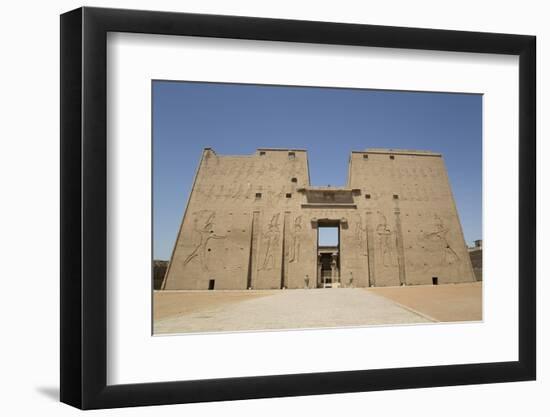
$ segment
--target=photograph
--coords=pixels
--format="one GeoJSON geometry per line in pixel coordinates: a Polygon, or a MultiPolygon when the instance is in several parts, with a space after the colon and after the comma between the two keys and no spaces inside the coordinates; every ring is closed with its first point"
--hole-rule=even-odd
{"type": "MultiPolygon", "coordinates": [[[[266,404],[290,404],[269,409],[272,414],[376,412],[439,415],[451,402],[456,415],[502,412],[535,415],[544,387],[537,378],[537,344],[548,335],[537,331],[537,278],[538,202],[537,103],[539,35],[548,31],[539,12],[534,19],[527,6],[494,15],[494,7],[476,7],[476,20],[467,6],[430,18],[433,7],[358,6],[354,9],[331,3],[331,11],[291,3],[287,12],[257,11],[246,7],[178,9],[75,7],[61,11],[58,35],[50,37],[60,53],[46,53],[58,61],[49,69],[55,84],[36,77],[31,89],[58,87],[59,106],[42,105],[52,125],[59,126],[59,143],[51,156],[25,140],[12,140],[22,152],[8,152],[19,167],[59,166],[57,195],[36,184],[43,178],[29,170],[29,186],[16,188],[27,200],[12,199],[25,221],[10,221],[20,236],[54,236],[33,226],[21,234],[21,226],[55,224],[35,209],[43,194],[54,197],[53,213],[59,224],[59,256],[38,250],[39,260],[29,258],[25,239],[11,242],[24,258],[9,257],[13,266],[36,265],[36,280],[19,280],[36,300],[25,310],[17,296],[7,310],[26,315],[30,321],[12,320],[28,346],[51,339],[26,373],[16,360],[12,374],[37,386],[36,397],[51,397],[57,383],[60,402],[82,410],[127,407],[148,414],[154,405],[171,415],[203,404],[215,414],[265,414],[266,404]],[[59,265],[59,287],[44,281],[44,261],[59,265]],[[21,166],[19,155],[33,159],[21,166]],[[387,8],[386,19],[376,12],[387,8]]],[[[28,135],[27,127],[45,130],[42,110],[31,124],[28,110],[15,129],[43,147],[44,134],[28,135]]],[[[44,38],[30,32],[26,67],[36,71],[29,58],[48,50],[31,47],[44,38]]],[[[14,83],[14,109],[21,100],[21,83],[14,83]]],[[[12,400],[15,409],[29,402],[26,394],[12,400]]],[[[41,14],[38,28],[52,23],[41,14]]]]}
{"type": "Polygon", "coordinates": [[[152,246],[153,335],[306,329],[475,322],[483,321],[482,230],[483,94],[430,91],[408,91],[166,80],[152,80],[152,173],[153,237],[152,246]]]}

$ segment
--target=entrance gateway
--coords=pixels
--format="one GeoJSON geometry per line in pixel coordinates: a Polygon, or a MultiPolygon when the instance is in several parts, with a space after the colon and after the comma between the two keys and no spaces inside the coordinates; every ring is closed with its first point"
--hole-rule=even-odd
{"type": "Polygon", "coordinates": [[[308,152],[298,149],[259,149],[252,155],[219,155],[208,147],[203,152],[162,288],[168,290],[219,290],[328,288],[443,284],[475,281],[474,275],[444,163],[441,154],[425,151],[378,149],[350,152],[347,183],[344,187],[310,186],[308,152]],[[337,245],[318,243],[319,228],[338,227],[337,245]]]}
{"type": "Polygon", "coordinates": [[[319,246],[318,251],[318,263],[317,286],[319,288],[337,288],[341,287],[340,278],[339,255],[337,247],[319,246]]]}
{"type": "Polygon", "coordinates": [[[340,246],[339,242],[340,230],[340,220],[320,220],[317,226],[318,233],[317,248],[317,288],[338,288],[341,286],[340,277],[340,246]]]}

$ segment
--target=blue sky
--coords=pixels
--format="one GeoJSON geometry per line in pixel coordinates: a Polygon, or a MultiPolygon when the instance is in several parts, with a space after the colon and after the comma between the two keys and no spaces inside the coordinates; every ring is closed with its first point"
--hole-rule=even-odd
{"type": "Polygon", "coordinates": [[[252,154],[259,147],[304,148],[308,150],[311,185],[345,185],[347,178],[347,167],[350,151],[374,147],[430,150],[443,153],[467,244],[482,238],[482,95],[427,93],[348,89],[153,81],[153,148],[154,154],[153,187],[153,228],[154,258],[169,260],[203,147],[212,147],[218,154],[252,154]]]}

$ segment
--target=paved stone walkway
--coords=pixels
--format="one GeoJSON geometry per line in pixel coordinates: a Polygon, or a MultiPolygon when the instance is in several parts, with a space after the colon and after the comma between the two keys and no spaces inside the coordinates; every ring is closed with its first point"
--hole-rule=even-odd
{"type": "Polygon", "coordinates": [[[433,321],[428,317],[415,312],[385,298],[361,289],[313,289],[309,290],[284,290],[259,298],[255,297],[241,302],[202,309],[198,312],[169,317],[155,321],[154,334],[258,330],[293,329],[396,324],[423,323],[433,321]]]}

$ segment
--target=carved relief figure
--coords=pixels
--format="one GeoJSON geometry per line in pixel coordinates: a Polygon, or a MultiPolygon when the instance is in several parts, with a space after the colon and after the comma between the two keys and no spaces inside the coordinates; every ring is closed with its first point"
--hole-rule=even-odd
{"type": "Polygon", "coordinates": [[[193,214],[195,214],[193,222],[193,240],[195,243],[195,247],[186,258],[183,263],[184,266],[188,264],[191,260],[198,257],[201,267],[203,271],[208,271],[207,259],[207,248],[208,242],[212,239],[224,239],[225,236],[215,234],[213,231],[215,212],[204,210],[193,214]],[[200,227],[200,220],[206,217],[206,219],[200,227]]]}
{"type": "Polygon", "coordinates": [[[380,222],[376,229],[378,235],[380,248],[380,254],[382,262],[385,267],[394,266],[394,259],[393,246],[392,241],[393,233],[389,226],[388,226],[386,217],[380,213],[380,222]]]}
{"type": "Polygon", "coordinates": [[[275,258],[274,254],[276,249],[278,245],[280,232],[279,229],[279,218],[280,214],[275,214],[272,218],[268,226],[268,230],[264,233],[265,255],[263,261],[259,269],[270,270],[274,268],[275,264],[275,258]]]}
{"type": "Polygon", "coordinates": [[[452,264],[460,259],[458,255],[454,249],[450,245],[447,236],[449,229],[444,226],[440,216],[434,215],[434,230],[430,232],[425,232],[423,236],[424,239],[435,244],[437,248],[437,250],[442,252],[442,263],[452,264]]]}
{"type": "Polygon", "coordinates": [[[301,224],[302,220],[302,215],[295,218],[293,229],[292,238],[292,243],[290,249],[289,262],[300,262],[300,255],[301,243],[300,245],[302,228],[301,224]]]}
{"type": "Polygon", "coordinates": [[[367,256],[366,240],[366,235],[367,229],[366,225],[363,229],[361,217],[357,215],[357,219],[355,225],[355,230],[354,232],[355,238],[360,249],[360,254],[364,256],[367,256]]]}

